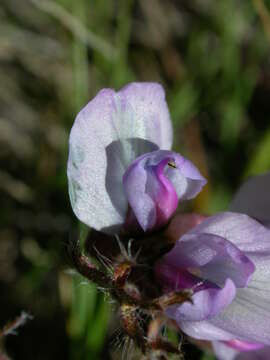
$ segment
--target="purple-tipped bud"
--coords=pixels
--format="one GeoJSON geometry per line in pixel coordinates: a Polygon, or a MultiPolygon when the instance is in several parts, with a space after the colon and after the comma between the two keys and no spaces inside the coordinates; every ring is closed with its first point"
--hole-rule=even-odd
{"type": "Polygon", "coordinates": [[[174,213],[178,205],[178,200],[182,200],[189,199],[196,196],[206,182],[192,163],[180,155],[170,151],[158,150],[143,155],[135,160],[128,168],[123,177],[123,183],[126,196],[130,206],[138,222],[144,231],[157,229],[165,225],[174,213]]]}

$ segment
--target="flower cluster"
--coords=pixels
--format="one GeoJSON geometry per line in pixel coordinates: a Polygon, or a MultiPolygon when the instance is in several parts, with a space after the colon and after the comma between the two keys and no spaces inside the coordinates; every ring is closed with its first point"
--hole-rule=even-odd
{"type": "Polygon", "coordinates": [[[266,187],[270,180],[270,174],[254,178],[244,185],[236,195],[231,205],[230,211],[207,217],[195,214],[180,214],[176,211],[183,201],[195,197],[207,182],[193,164],[181,155],[172,151],[172,127],[163,89],[158,83],[132,83],[117,92],[110,89],[102,90],[78,115],[71,130],[68,166],[69,191],[72,207],[77,217],[85,224],[104,234],[147,239],[147,235],[155,234],[156,240],[169,239],[174,245],[170,251],[160,256],[153,266],[153,273],[164,294],[189,291],[191,295],[191,301],[171,302],[164,309],[167,318],[174,320],[181,331],[194,339],[210,341],[218,358],[222,360],[268,358],[270,354],[270,272],[270,194],[266,187]]]}

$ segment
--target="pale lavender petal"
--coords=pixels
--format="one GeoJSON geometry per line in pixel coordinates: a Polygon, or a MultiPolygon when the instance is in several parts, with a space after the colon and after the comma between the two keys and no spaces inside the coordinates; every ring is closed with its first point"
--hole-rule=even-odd
{"type": "Polygon", "coordinates": [[[116,231],[125,219],[128,205],[122,185],[122,178],[125,171],[131,162],[144,153],[160,148],[169,149],[171,145],[171,125],[167,106],[162,88],[159,84],[149,83],[138,84],[134,83],[117,92],[111,89],[105,89],[99,92],[96,97],[85,106],[77,116],[70,134],[68,168],[69,192],[72,206],[75,213],[82,222],[99,230],[110,232],[116,231]]]}
{"type": "Polygon", "coordinates": [[[251,178],[246,182],[242,185],[236,194],[230,206],[230,210],[233,211],[246,214],[266,224],[270,225],[270,193],[269,189],[270,185],[270,172],[264,175],[256,176],[251,178]]]}
{"type": "Polygon", "coordinates": [[[209,321],[205,320],[203,321],[182,321],[178,324],[180,329],[186,334],[195,339],[202,340],[217,341],[232,340],[234,337],[234,335],[216,326],[209,321]]]}
{"type": "Polygon", "coordinates": [[[165,257],[165,262],[177,268],[191,268],[195,269],[196,273],[200,278],[208,280],[221,286],[223,286],[227,278],[231,278],[237,287],[245,287],[255,269],[254,265],[248,257],[234,245],[223,237],[210,234],[198,233],[193,234],[192,231],[183,236],[176,243],[174,247],[165,257]]]}
{"type": "Polygon", "coordinates": [[[226,238],[232,242],[254,262],[256,269],[255,273],[253,274],[249,286],[249,290],[253,287],[255,292],[259,291],[261,296],[263,292],[268,300],[270,301],[270,296],[266,296],[268,292],[268,285],[270,282],[270,269],[269,265],[270,261],[270,230],[265,227],[255,220],[245,215],[234,213],[221,213],[221,214],[208,218],[190,231],[190,233],[200,233],[202,232],[214,234],[220,236],[226,236],[226,238]]]}
{"type": "Polygon", "coordinates": [[[126,100],[132,107],[136,115],[136,122],[145,124],[145,131],[147,135],[147,140],[156,143],[160,149],[166,150],[171,148],[173,139],[172,128],[169,111],[165,99],[165,95],[163,87],[159,84],[155,83],[145,83],[131,83],[119,91],[120,96],[126,100]]]}
{"type": "Polygon", "coordinates": [[[236,294],[236,289],[234,283],[229,279],[227,279],[223,288],[210,288],[198,291],[192,297],[193,303],[186,302],[181,305],[173,305],[166,309],[166,313],[169,318],[174,319],[181,327],[181,321],[200,321],[205,319],[209,319],[215,316],[232,302],[236,294]]]}
{"type": "MultiPolygon", "coordinates": [[[[230,244],[234,243],[239,249],[235,251],[232,246],[224,247],[226,256],[231,256],[235,266],[239,258],[242,263],[238,271],[243,274],[238,278],[235,267],[231,268],[222,267],[222,271],[217,267],[212,269],[212,273],[204,273],[203,277],[207,275],[207,279],[214,282],[217,275],[221,276],[224,270],[226,275],[228,270],[236,286],[248,285],[244,288],[238,288],[236,297],[232,303],[216,316],[207,321],[181,321],[181,329],[189,335],[202,340],[229,340],[236,339],[253,343],[261,343],[270,346],[270,231],[258,222],[246,215],[233,213],[224,213],[206,219],[183,236],[166,258],[166,262],[174,266],[199,268],[200,272],[196,274],[202,276],[202,268],[216,257],[213,247],[206,246],[209,242],[203,239],[217,236],[227,240],[230,244]],[[189,242],[193,237],[197,238],[197,248],[184,245],[185,236],[189,242]],[[251,273],[251,265],[242,257],[241,252],[255,265],[255,272],[251,273]],[[250,281],[241,283],[241,279],[250,281]],[[202,240],[200,245],[198,238],[202,240]]],[[[219,249],[216,253],[223,253],[219,249]]]]}
{"type": "Polygon", "coordinates": [[[256,269],[251,278],[247,288],[243,293],[245,300],[250,296],[254,297],[259,307],[264,307],[270,300],[270,234],[270,230],[262,225],[260,223],[246,215],[228,212],[226,213],[222,213],[208,218],[202,222],[190,231],[189,234],[195,234],[208,233],[220,236],[226,237],[226,239],[235,244],[239,250],[243,252],[254,264],[256,269]],[[248,291],[248,295],[246,295],[246,291],[248,291]]]}
{"type": "Polygon", "coordinates": [[[187,270],[181,268],[177,268],[166,262],[161,260],[155,264],[155,274],[156,278],[162,287],[164,292],[176,291],[177,290],[190,289],[196,291],[203,290],[207,288],[214,288],[212,287],[219,288],[212,283],[207,281],[202,281],[198,276],[194,275],[187,270]]]}
{"type": "Polygon", "coordinates": [[[166,176],[170,178],[170,180],[174,186],[180,200],[188,200],[193,198],[201,191],[203,187],[208,181],[202,176],[197,168],[187,159],[182,156],[175,157],[175,163],[177,167],[181,171],[174,171],[174,169],[169,166],[166,170],[166,176]]]}
{"type": "Polygon", "coordinates": [[[200,233],[208,233],[226,238],[249,256],[253,253],[265,255],[267,251],[270,252],[270,230],[255,220],[246,215],[232,212],[225,212],[207,218],[197,226],[191,229],[189,233],[199,234],[200,233]]]}
{"type": "Polygon", "coordinates": [[[144,231],[162,226],[167,223],[171,216],[177,208],[178,200],[188,198],[197,194],[205,183],[205,180],[194,167],[190,165],[186,166],[189,162],[179,154],[169,151],[159,150],[141,156],[132,163],[124,174],[123,183],[128,201],[139,223],[144,231]],[[184,173],[182,167],[184,168],[184,173]]]}
{"type": "Polygon", "coordinates": [[[238,289],[236,299],[224,311],[214,318],[209,321],[214,325],[234,335],[234,338],[238,338],[240,340],[250,342],[256,342],[267,345],[270,345],[270,313],[269,290],[269,284],[261,283],[258,287],[254,287],[250,283],[247,288],[242,289],[238,289]]]}
{"type": "Polygon", "coordinates": [[[205,337],[208,333],[203,330],[213,326],[232,335],[232,339],[236,338],[243,341],[254,342],[270,345],[270,239],[270,231],[259,223],[246,215],[231,213],[224,213],[208,218],[190,231],[189,235],[201,236],[202,234],[208,234],[225,237],[236,245],[254,264],[256,269],[249,281],[246,288],[238,289],[236,298],[224,311],[209,321],[204,321],[199,324],[195,322],[183,324],[191,337],[193,332],[202,339],[210,339],[205,337]],[[200,335],[198,335],[198,325],[201,330],[200,335]]]}
{"type": "Polygon", "coordinates": [[[179,324],[180,328],[190,336],[198,339],[207,340],[231,340],[236,338],[242,341],[270,345],[270,292],[269,267],[265,269],[268,274],[268,280],[256,278],[256,270],[247,287],[242,289],[237,289],[237,294],[233,302],[220,313],[208,321],[184,321],[179,324]]]}
{"type": "MultiPolygon", "coordinates": [[[[254,283],[253,278],[246,288],[238,289],[236,297],[233,302],[215,317],[207,321],[195,322],[186,322],[181,324],[181,329],[189,335],[204,340],[231,340],[236,338],[242,341],[270,345],[270,282],[256,280],[254,283]],[[231,334],[231,338],[216,337],[215,332],[214,331],[209,333],[209,329],[216,329],[217,333],[231,334]]],[[[254,275],[256,275],[256,270],[254,275]]]]}

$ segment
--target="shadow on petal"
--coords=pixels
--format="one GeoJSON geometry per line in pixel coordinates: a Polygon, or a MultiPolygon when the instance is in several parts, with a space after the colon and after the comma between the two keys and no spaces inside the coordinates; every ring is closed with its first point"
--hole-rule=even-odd
{"type": "Polygon", "coordinates": [[[123,215],[127,213],[128,203],[124,191],[122,179],[125,171],[130,164],[130,159],[134,160],[145,153],[154,151],[158,150],[158,146],[150,141],[138,138],[129,138],[131,139],[118,140],[114,141],[107,146],[105,150],[107,159],[107,165],[105,183],[106,190],[108,194],[113,205],[117,212],[123,215]]]}

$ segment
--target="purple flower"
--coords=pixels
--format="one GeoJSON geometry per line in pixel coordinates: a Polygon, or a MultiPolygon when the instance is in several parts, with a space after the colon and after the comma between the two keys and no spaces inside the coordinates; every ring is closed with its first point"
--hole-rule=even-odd
{"type": "MultiPolygon", "coordinates": [[[[270,357],[270,230],[261,223],[247,215],[238,213],[228,212],[216,215],[203,220],[183,234],[182,225],[176,226],[177,216],[173,221],[174,231],[180,235],[174,247],[156,266],[156,274],[165,291],[188,288],[193,290],[193,304],[187,303],[168,307],[166,311],[168,317],[174,319],[185,333],[196,339],[212,341],[215,352],[220,360],[231,360],[266,359],[270,357]]],[[[270,216],[270,204],[267,185],[269,178],[268,174],[253,179],[243,186],[236,195],[231,207],[235,211],[240,211],[252,215],[265,224],[269,224],[270,216]],[[253,200],[253,207],[249,203],[247,198],[253,200]]],[[[172,236],[172,232],[169,225],[167,232],[172,236]]]]}
{"type": "Polygon", "coordinates": [[[170,151],[172,143],[172,127],[163,89],[159,84],[151,83],[132,83],[117,92],[111,89],[104,89],[79,112],[71,130],[68,165],[69,194],[73,210],[79,219],[86,224],[98,230],[109,233],[119,232],[123,225],[128,232],[141,228],[145,231],[159,228],[166,224],[176,209],[179,201],[192,198],[198,193],[206,182],[194,165],[182,156],[174,152],[170,151]]]}
{"type": "MultiPolygon", "coordinates": [[[[269,228],[270,226],[270,195],[269,191],[270,173],[267,174],[253,177],[246,182],[242,186],[236,194],[230,206],[231,210],[244,213],[255,218],[269,228]]],[[[213,348],[219,360],[268,360],[270,357],[270,347],[262,344],[245,342],[236,340],[220,342],[218,341],[213,342],[213,348]]]]}

